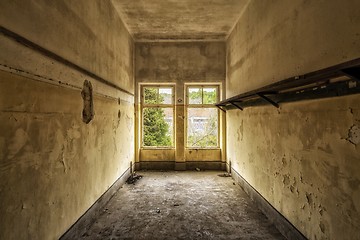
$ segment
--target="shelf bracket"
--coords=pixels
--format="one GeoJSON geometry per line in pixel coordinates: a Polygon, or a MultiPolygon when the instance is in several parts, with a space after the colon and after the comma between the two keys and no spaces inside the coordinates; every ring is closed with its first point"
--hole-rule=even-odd
{"type": "Polygon", "coordinates": [[[226,110],[225,110],[220,106],[216,105],[216,107],[220,109],[221,111],[226,112],[226,110]]]}
{"type": "Polygon", "coordinates": [[[258,96],[268,102],[274,106],[274,107],[279,108],[279,105],[275,102],[269,98],[265,96],[265,95],[261,93],[257,93],[258,96]]]}
{"type": "Polygon", "coordinates": [[[243,111],[243,108],[237,105],[235,102],[231,101],[229,103],[242,111],[243,111]]]}
{"type": "Polygon", "coordinates": [[[350,68],[342,69],[343,74],[344,73],[348,76],[355,80],[360,81],[360,67],[354,67],[350,68]]]}

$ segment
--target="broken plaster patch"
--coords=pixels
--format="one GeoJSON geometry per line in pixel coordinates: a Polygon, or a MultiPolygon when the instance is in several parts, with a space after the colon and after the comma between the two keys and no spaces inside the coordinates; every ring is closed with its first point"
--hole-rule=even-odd
{"type": "Polygon", "coordinates": [[[348,136],[347,140],[353,144],[356,145],[360,143],[360,127],[356,125],[354,125],[349,129],[348,136]]]}
{"type": "Polygon", "coordinates": [[[81,91],[81,95],[83,99],[83,110],[82,114],[83,122],[87,124],[94,118],[93,96],[93,91],[92,86],[90,81],[86,80],[85,79],[83,86],[83,90],[81,91]]]}

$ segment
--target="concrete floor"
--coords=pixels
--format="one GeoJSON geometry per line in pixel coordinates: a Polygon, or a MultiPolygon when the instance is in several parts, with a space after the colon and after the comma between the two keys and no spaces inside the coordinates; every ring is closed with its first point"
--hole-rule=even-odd
{"type": "Polygon", "coordinates": [[[134,184],[126,184],[117,192],[104,209],[102,214],[86,233],[78,239],[212,239],[285,239],[260,211],[239,186],[229,177],[219,177],[223,172],[206,171],[204,172],[139,172],[143,177],[134,184]]]}

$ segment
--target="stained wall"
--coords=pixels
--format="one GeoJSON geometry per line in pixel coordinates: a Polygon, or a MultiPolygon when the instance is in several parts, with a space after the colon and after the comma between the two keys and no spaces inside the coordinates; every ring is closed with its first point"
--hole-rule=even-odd
{"type": "MultiPolygon", "coordinates": [[[[238,173],[272,205],[309,239],[357,239],[360,234],[360,157],[359,134],[360,120],[359,95],[284,104],[278,109],[271,106],[247,108],[243,111],[237,110],[227,111],[227,161],[231,164],[234,173],[238,173]]],[[[360,57],[360,15],[357,10],[360,6],[359,1],[298,1],[251,1],[243,13],[228,39],[227,46],[227,68],[226,93],[228,97],[261,87],[288,78],[324,68],[360,57]]]]}
{"type": "Polygon", "coordinates": [[[0,239],[57,239],[120,177],[128,170],[130,162],[134,161],[134,90],[132,57],[133,49],[133,40],[110,3],[101,1],[4,1],[0,2],[0,25],[41,48],[32,48],[24,45],[4,33],[0,34],[0,209],[0,239]],[[82,93],[85,79],[92,84],[94,118],[87,125],[82,119],[84,103],[82,93]],[[41,47],[66,61],[58,61],[42,52],[41,47]]]}
{"type": "MultiPolygon", "coordinates": [[[[217,84],[221,85],[221,97],[224,96],[223,92],[225,89],[224,82],[226,73],[225,42],[208,42],[204,41],[192,42],[159,42],[137,42],[135,45],[135,74],[137,91],[136,104],[138,108],[137,123],[138,128],[137,135],[137,162],[151,162],[145,166],[151,168],[157,165],[161,168],[175,168],[180,170],[193,169],[199,166],[220,169],[222,163],[225,158],[222,150],[224,145],[224,136],[222,131],[219,149],[213,150],[187,149],[185,145],[185,122],[186,124],[185,87],[186,84],[217,84]],[[140,97],[140,88],[141,84],[172,84],[175,88],[175,146],[171,149],[144,149],[141,145],[141,121],[139,101],[140,97]],[[194,164],[186,164],[192,162],[194,164]],[[207,162],[204,166],[203,162],[207,162]]],[[[224,124],[223,119],[220,124],[224,124]]]]}

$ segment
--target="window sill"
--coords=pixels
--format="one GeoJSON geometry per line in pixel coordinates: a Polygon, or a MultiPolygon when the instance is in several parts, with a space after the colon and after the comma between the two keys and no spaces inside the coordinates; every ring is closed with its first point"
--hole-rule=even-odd
{"type": "Polygon", "coordinates": [[[139,149],[144,150],[175,150],[175,147],[142,147],[139,149]]]}
{"type": "Polygon", "coordinates": [[[217,147],[210,148],[212,147],[206,148],[202,148],[192,147],[188,147],[184,149],[189,150],[221,150],[221,148],[217,147]]]}

